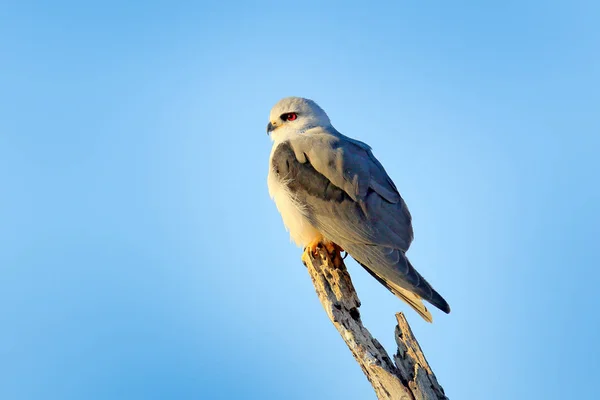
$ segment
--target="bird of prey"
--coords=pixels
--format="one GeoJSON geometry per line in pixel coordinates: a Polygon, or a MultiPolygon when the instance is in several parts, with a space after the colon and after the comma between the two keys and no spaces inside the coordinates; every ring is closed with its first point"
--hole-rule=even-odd
{"type": "Polygon", "coordinates": [[[349,254],[376,279],[394,294],[406,302],[428,322],[432,322],[432,316],[423,303],[423,299],[445,312],[450,313],[450,306],[415,269],[405,255],[413,239],[411,215],[397,188],[367,144],[343,135],[334,128],[324,110],[311,100],[298,97],[289,97],[281,100],[271,109],[267,131],[273,142],[269,163],[268,188],[292,240],[297,244],[314,252],[320,244],[341,248],[349,254]]]}

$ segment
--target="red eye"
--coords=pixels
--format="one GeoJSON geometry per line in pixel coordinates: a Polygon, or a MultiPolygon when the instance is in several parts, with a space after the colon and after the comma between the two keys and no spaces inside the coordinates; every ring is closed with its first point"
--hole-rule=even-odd
{"type": "Polygon", "coordinates": [[[293,121],[297,119],[297,114],[295,113],[289,113],[282,115],[281,119],[282,118],[285,121],[293,121]]]}

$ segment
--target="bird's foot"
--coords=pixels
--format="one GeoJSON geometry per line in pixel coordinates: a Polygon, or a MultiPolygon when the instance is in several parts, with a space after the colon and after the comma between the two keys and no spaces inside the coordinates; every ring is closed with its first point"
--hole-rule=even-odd
{"type": "Polygon", "coordinates": [[[305,248],[305,252],[309,252],[313,257],[317,257],[318,255],[318,251],[321,246],[322,245],[324,240],[323,236],[319,235],[310,242],[305,248]]]}
{"type": "Polygon", "coordinates": [[[343,263],[343,259],[340,252],[344,251],[341,247],[332,242],[325,240],[322,236],[318,236],[312,241],[304,248],[304,253],[302,258],[304,262],[304,258],[310,256],[315,257],[319,257],[319,250],[324,247],[326,251],[333,263],[334,267],[338,268],[342,267],[343,263]]]}

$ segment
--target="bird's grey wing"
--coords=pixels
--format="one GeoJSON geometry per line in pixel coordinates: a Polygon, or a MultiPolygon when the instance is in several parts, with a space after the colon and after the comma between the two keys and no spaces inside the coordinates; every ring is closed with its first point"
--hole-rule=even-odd
{"type": "MultiPolygon", "coordinates": [[[[351,221],[338,214],[336,221],[343,224],[351,224],[352,230],[347,229],[346,236],[356,242],[390,246],[407,251],[413,239],[412,218],[405,203],[385,170],[372,153],[369,146],[356,140],[348,138],[336,131],[321,130],[288,142],[298,162],[309,165],[332,185],[342,190],[352,201],[347,204],[353,207],[352,213],[348,207],[338,210],[345,212],[347,217],[356,217],[351,221]],[[359,206],[364,215],[356,214],[353,203],[359,206]]],[[[343,229],[345,225],[338,228],[343,229]]]]}
{"type": "Polygon", "coordinates": [[[449,307],[443,299],[410,264],[404,253],[408,248],[413,237],[410,213],[393,183],[381,165],[372,154],[368,146],[338,134],[312,132],[310,136],[302,137],[280,144],[273,154],[273,162],[276,173],[286,182],[291,193],[304,210],[311,223],[329,239],[341,246],[391,291],[410,303],[400,292],[406,290],[426,300],[445,311],[449,311],[449,307]]]}

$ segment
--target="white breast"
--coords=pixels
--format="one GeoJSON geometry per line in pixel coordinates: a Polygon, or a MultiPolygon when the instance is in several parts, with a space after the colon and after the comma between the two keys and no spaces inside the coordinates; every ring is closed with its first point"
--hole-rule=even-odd
{"type": "Polygon", "coordinates": [[[301,205],[294,200],[294,196],[282,182],[272,169],[272,164],[271,160],[278,143],[274,143],[269,162],[268,186],[270,196],[274,201],[282,217],[285,227],[289,231],[291,239],[300,247],[304,247],[314,239],[319,236],[319,232],[312,226],[306,217],[301,205]]]}

